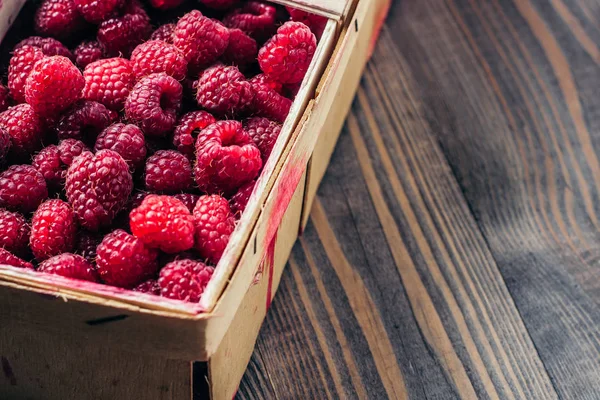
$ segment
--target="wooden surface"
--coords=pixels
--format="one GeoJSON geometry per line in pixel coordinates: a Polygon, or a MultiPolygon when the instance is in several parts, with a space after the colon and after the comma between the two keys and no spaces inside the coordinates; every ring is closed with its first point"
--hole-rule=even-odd
{"type": "Polygon", "coordinates": [[[596,0],[401,0],[394,3],[317,196],[306,231],[295,246],[279,290],[259,336],[258,344],[238,393],[240,399],[412,398],[422,399],[600,399],[600,36],[600,3],[596,0]]]}

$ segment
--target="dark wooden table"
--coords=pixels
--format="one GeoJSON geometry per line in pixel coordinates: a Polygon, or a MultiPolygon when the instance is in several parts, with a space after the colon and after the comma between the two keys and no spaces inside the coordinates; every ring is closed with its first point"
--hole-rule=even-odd
{"type": "Polygon", "coordinates": [[[393,5],[316,200],[306,232],[297,243],[237,397],[245,399],[407,398],[424,399],[600,399],[600,12],[598,0],[400,0],[393,5]]]}

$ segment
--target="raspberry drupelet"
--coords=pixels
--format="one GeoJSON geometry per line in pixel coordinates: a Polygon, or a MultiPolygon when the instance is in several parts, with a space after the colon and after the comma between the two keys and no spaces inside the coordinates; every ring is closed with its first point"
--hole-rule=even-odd
{"type": "Polygon", "coordinates": [[[195,238],[196,248],[202,257],[207,259],[214,264],[218,263],[229,241],[230,236],[235,228],[235,218],[226,199],[218,195],[206,195],[199,198],[194,209],[193,214],[195,225],[195,238]]]}

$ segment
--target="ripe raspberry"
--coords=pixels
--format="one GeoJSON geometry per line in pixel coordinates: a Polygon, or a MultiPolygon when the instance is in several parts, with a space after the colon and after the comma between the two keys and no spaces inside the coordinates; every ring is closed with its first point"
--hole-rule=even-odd
{"type": "Polygon", "coordinates": [[[160,286],[158,285],[158,281],[155,279],[151,279],[141,283],[132,289],[134,291],[150,294],[156,295],[160,295],[160,286]]]}
{"type": "Polygon", "coordinates": [[[9,62],[8,77],[8,86],[12,97],[17,103],[21,103],[25,102],[25,86],[27,78],[36,62],[46,57],[40,48],[26,45],[15,50],[9,62]]]}
{"type": "Polygon", "coordinates": [[[72,60],[73,58],[73,53],[65,46],[59,41],[49,37],[31,36],[23,40],[18,43],[13,50],[14,51],[24,46],[30,46],[39,48],[45,56],[53,56],[58,55],[66,57],[72,60]]]}
{"type": "Polygon", "coordinates": [[[134,74],[138,80],[145,76],[155,73],[163,72],[172,77],[180,81],[185,78],[187,71],[187,61],[181,51],[173,45],[157,40],[153,40],[144,43],[136,47],[132,53],[130,60],[131,60],[134,74]]]}
{"type": "Polygon", "coordinates": [[[42,262],[39,266],[37,270],[41,272],[59,275],[65,277],[87,281],[94,282],[99,282],[97,271],[91,263],[81,256],[70,253],[64,253],[52,257],[42,262]]]}
{"type": "Polygon", "coordinates": [[[197,10],[193,10],[182,17],[178,22],[173,32],[172,36],[173,44],[183,52],[186,59],[187,59],[190,72],[196,72],[216,61],[227,49],[229,38],[229,30],[217,21],[212,20],[204,16],[197,10]]]}
{"type": "Polygon", "coordinates": [[[78,139],[89,143],[93,143],[100,132],[111,124],[117,117],[117,113],[107,108],[102,104],[94,101],[83,100],[74,104],[67,112],[62,115],[55,128],[59,139],[78,139]]]}
{"type": "Polygon", "coordinates": [[[258,50],[256,41],[245,33],[239,29],[230,29],[230,37],[228,46],[221,58],[224,63],[237,66],[241,68],[256,61],[258,50]]]}
{"type": "Polygon", "coordinates": [[[194,245],[194,219],[188,209],[181,201],[169,196],[149,195],[143,200],[141,205],[130,213],[130,226],[133,234],[151,248],[157,248],[167,253],[175,253],[191,249],[194,245]]]}
{"type": "Polygon", "coordinates": [[[133,187],[132,177],[128,169],[128,165],[119,154],[111,150],[101,150],[94,155],[90,152],[84,152],[75,159],[67,171],[65,188],[67,197],[81,225],[91,231],[97,231],[100,227],[110,225],[115,216],[126,204],[133,187]]]}
{"type": "Polygon", "coordinates": [[[29,104],[20,104],[0,113],[0,128],[8,133],[11,139],[12,147],[12,151],[19,156],[26,156],[32,153],[41,147],[45,132],[42,120],[39,117],[33,110],[29,104]]]}
{"type": "Polygon", "coordinates": [[[117,229],[106,236],[98,246],[96,261],[99,273],[103,281],[110,285],[127,288],[131,288],[155,275],[158,269],[158,251],[147,247],[142,241],[121,229],[117,229]]]}
{"type": "Polygon", "coordinates": [[[184,0],[150,0],[151,6],[157,9],[165,10],[175,8],[182,4],[184,0]]]}
{"type": "Polygon", "coordinates": [[[224,10],[232,7],[236,5],[239,1],[240,0],[199,0],[200,2],[201,3],[210,8],[221,10],[224,10]]]}
{"type": "Polygon", "coordinates": [[[0,247],[5,249],[14,254],[22,255],[27,252],[29,240],[30,228],[26,220],[21,214],[8,211],[4,209],[0,209],[0,247]]]}
{"type": "Polygon", "coordinates": [[[80,68],[84,68],[91,63],[103,58],[103,50],[101,46],[98,41],[84,41],[79,44],[74,51],[75,55],[75,59],[77,64],[80,68]]]}
{"type": "Polygon", "coordinates": [[[57,199],[53,199],[45,202],[40,205],[34,214],[32,220],[30,243],[31,250],[37,260],[42,261],[56,255],[67,252],[71,252],[74,248],[76,239],[77,227],[75,216],[70,206],[64,201],[57,199]]]}
{"type": "Polygon", "coordinates": [[[257,40],[261,40],[266,37],[271,35],[274,29],[276,20],[276,8],[272,5],[257,1],[247,1],[242,7],[232,11],[222,21],[227,27],[240,29],[257,40]]]}
{"type": "Polygon", "coordinates": [[[107,19],[100,24],[97,35],[97,39],[109,55],[114,56],[121,55],[128,57],[133,49],[148,38],[152,30],[149,17],[139,4],[134,6],[125,8],[125,12],[122,15],[107,19]]]}
{"type": "Polygon", "coordinates": [[[83,230],[78,233],[79,238],[76,247],[76,254],[80,255],[90,262],[94,264],[96,257],[96,248],[101,243],[102,237],[83,230]]]}
{"type": "Polygon", "coordinates": [[[2,112],[8,109],[10,105],[11,102],[9,89],[5,86],[0,84],[0,112],[2,112]]]}
{"type": "Polygon", "coordinates": [[[160,193],[175,193],[191,189],[194,183],[193,178],[192,166],[188,158],[179,152],[172,150],[160,150],[146,160],[145,173],[145,187],[148,191],[160,193]]]}
{"type": "Polygon", "coordinates": [[[85,83],[82,74],[68,58],[61,56],[51,56],[36,62],[26,81],[25,90],[25,99],[40,116],[53,116],[59,114],[65,110],[82,96],[82,90],[85,83]]]}
{"type": "Polygon", "coordinates": [[[175,28],[175,24],[169,23],[171,24],[165,24],[158,27],[151,35],[149,40],[160,40],[166,43],[172,44],[172,33],[175,28]]]}
{"type": "Polygon", "coordinates": [[[136,191],[131,197],[129,203],[128,209],[130,211],[140,206],[142,202],[150,193],[146,192],[136,191]]]}
{"type": "Polygon", "coordinates": [[[221,115],[236,115],[243,111],[250,106],[254,95],[250,84],[245,78],[243,74],[234,66],[215,66],[203,72],[199,79],[197,86],[197,101],[200,106],[209,111],[221,115]]]}
{"type": "Polygon", "coordinates": [[[283,94],[283,84],[280,83],[271,79],[266,75],[261,73],[252,77],[249,81],[253,86],[258,85],[265,85],[279,94],[283,94]]]}
{"type": "Polygon", "coordinates": [[[244,128],[248,133],[261,152],[263,164],[263,166],[266,162],[278,137],[281,130],[281,125],[266,118],[259,117],[255,117],[244,121],[244,128]]]}
{"type": "Polygon", "coordinates": [[[68,167],[72,164],[73,160],[83,152],[89,150],[84,143],[78,140],[74,139],[66,139],[59,142],[58,147],[60,155],[61,162],[68,167]]]}
{"type": "Polygon", "coordinates": [[[121,6],[124,1],[122,0],[73,0],[76,7],[85,20],[91,23],[98,24],[109,17],[121,6]]]}
{"type": "Polygon", "coordinates": [[[166,265],[160,272],[158,283],[160,287],[160,294],[163,297],[195,303],[199,302],[204,291],[214,272],[214,268],[206,265],[201,262],[188,259],[183,259],[174,261],[166,265]]]}
{"type": "Polygon", "coordinates": [[[176,128],[175,129],[173,139],[173,145],[183,154],[190,158],[194,156],[194,147],[197,135],[201,130],[217,121],[212,115],[205,111],[193,111],[186,114],[181,117],[176,128]]]}
{"type": "Polygon", "coordinates": [[[229,202],[232,211],[237,218],[239,218],[245,209],[256,183],[256,179],[241,186],[235,194],[231,197],[229,202]]]}
{"type": "Polygon", "coordinates": [[[104,149],[110,149],[120,154],[127,163],[132,171],[136,169],[142,165],[146,157],[146,149],[144,136],[142,132],[137,126],[129,124],[117,123],[107,127],[98,137],[94,149],[97,152],[104,149]]]}
{"type": "Polygon", "coordinates": [[[99,102],[103,104],[108,108],[115,111],[123,110],[124,105],[128,95],[135,82],[135,79],[130,61],[123,58],[110,58],[108,59],[103,59],[93,62],[86,66],[83,74],[85,81],[85,86],[83,90],[83,96],[85,99],[99,102]]]}
{"type": "Polygon", "coordinates": [[[10,135],[9,135],[7,130],[1,127],[0,128],[0,165],[2,165],[6,159],[11,147],[11,140],[10,135]]]}
{"type": "Polygon", "coordinates": [[[187,207],[190,212],[193,212],[196,203],[200,196],[198,195],[187,193],[181,193],[171,196],[179,200],[187,207]]]}
{"type": "Polygon", "coordinates": [[[34,25],[37,32],[44,36],[52,36],[58,38],[66,38],[84,26],[84,21],[76,8],[73,0],[44,0],[36,12],[34,25]]]}
{"type": "Polygon", "coordinates": [[[196,228],[195,235],[195,245],[201,256],[206,258],[213,263],[217,264],[221,257],[228,243],[231,234],[235,227],[235,218],[226,199],[218,195],[206,195],[200,197],[194,209],[193,214],[196,228]]]}
{"type": "Polygon", "coordinates": [[[242,124],[237,121],[229,120],[215,123],[200,132],[196,144],[197,161],[195,167],[195,180],[201,190],[211,193],[221,192],[228,192],[236,189],[244,183],[253,179],[257,176],[262,166],[260,151],[256,146],[247,132],[242,128],[242,124]]]}
{"type": "Polygon", "coordinates": [[[4,248],[0,247],[0,265],[8,265],[33,270],[34,266],[30,263],[14,255],[4,248]]]}
{"type": "Polygon", "coordinates": [[[268,85],[254,82],[252,86],[254,92],[254,96],[252,104],[252,109],[256,115],[265,117],[281,123],[285,121],[292,105],[292,101],[278,93],[268,85]]]}
{"type": "Polygon", "coordinates": [[[132,89],[125,103],[125,112],[128,120],[139,126],[146,135],[153,136],[164,136],[172,130],[177,120],[177,114],[181,108],[182,92],[182,86],[177,80],[164,73],[158,73],[149,75],[141,79],[132,89]]]}
{"type": "Polygon", "coordinates": [[[260,50],[258,54],[258,59],[261,70],[272,79],[282,83],[296,83],[302,81],[309,67],[317,46],[315,36],[306,25],[300,22],[295,22],[287,22],[277,29],[277,34],[270,39],[260,50]]]}
{"type": "Polygon", "coordinates": [[[0,207],[5,207],[14,210],[19,210],[25,213],[28,213],[35,210],[48,196],[47,186],[43,177],[35,168],[30,165],[12,165],[0,175],[0,207]]]}
{"type": "Polygon", "coordinates": [[[324,30],[327,23],[327,18],[317,15],[298,9],[291,7],[285,7],[290,15],[290,19],[293,21],[301,22],[308,26],[310,30],[314,33],[317,38],[320,38],[324,30]]]}
{"type": "Polygon", "coordinates": [[[42,174],[48,186],[57,189],[64,185],[67,167],[72,163],[72,159],[88,149],[82,142],[74,139],[67,139],[60,142],[58,146],[52,145],[43,148],[33,159],[32,165],[42,174]]]}

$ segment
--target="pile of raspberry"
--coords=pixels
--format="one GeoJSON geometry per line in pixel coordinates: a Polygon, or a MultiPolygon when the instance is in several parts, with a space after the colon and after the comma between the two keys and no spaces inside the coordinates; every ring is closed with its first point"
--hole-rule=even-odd
{"type": "Polygon", "coordinates": [[[8,67],[6,86],[0,84],[0,263],[81,280],[105,284],[189,302],[199,301],[224,251],[276,141],[316,49],[317,39],[322,33],[326,20],[301,11],[258,1],[203,0],[185,3],[181,0],[151,0],[143,4],[135,0],[43,0],[34,14],[35,35],[21,40],[12,51],[8,67]]]}

